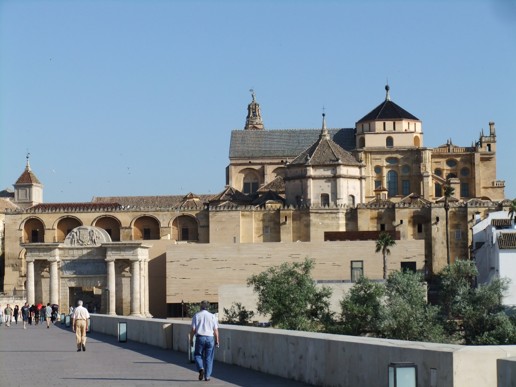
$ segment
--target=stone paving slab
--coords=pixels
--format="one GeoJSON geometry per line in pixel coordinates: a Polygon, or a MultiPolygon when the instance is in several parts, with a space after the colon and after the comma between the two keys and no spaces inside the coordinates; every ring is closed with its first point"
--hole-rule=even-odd
{"type": "Polygon", "coordinates": [[[57,323],[48,329],[45,324],[40,324],[24,329],[21,322],[10,326],[0,325],[0,386],[4,387],[87,386],[91,387],[104,386],[240,386],[283,386],[292,387],[308,385],[273,376],[240,367],[215,362],[213,375],[209,382],[199,381],[195,366],[187,360],[187,354],[133,342],[121,343],[114,337],[93,332],[89,333],[85,352],[76,352],[75,334],[63,324],[57,323]]]}

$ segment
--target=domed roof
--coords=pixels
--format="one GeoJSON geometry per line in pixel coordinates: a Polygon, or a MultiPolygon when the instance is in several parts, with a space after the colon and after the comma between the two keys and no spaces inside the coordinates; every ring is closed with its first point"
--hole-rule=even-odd
{"type": "Polygon", "coordinates": [[[31,170],[28,155],[27,157],[26,168],[17,180],[15,184],[15,185],[22,184],[37,184],[41,185],[41,183],[36,176],[31,170]]]}
{"type": "Polygon", "coordinates": [[[390,87],[386,84],[386,96],[385,100],[374,109],[358,121],[356,123],[379,120],[377,121],[386,120],[397,120],[406,119],[415,120],[419,121],[419,119],[395,103],[391,101],[389,94],[390,87]]]}

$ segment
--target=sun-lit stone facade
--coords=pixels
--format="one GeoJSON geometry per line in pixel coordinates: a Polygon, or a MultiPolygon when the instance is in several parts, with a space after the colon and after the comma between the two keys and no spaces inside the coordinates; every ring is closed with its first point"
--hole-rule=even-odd
{"type": "Polygon", "coordinates": [[[244,129],[231,131],[226,187],[218,195],[203,195],[135,197],[97,197],[86,203],[44,203],[42,186],[28,165],[12,191],[2,197],[3,237],[3,292],[28,294],[28,276],[33,280],[35,300],[44,302],[58,294],[60,304],[66,305],[74,301],[75,292],[97,304],[100,311],[121,314],[143,313],[160,317],[181,315],[182,304],[206,299],[218,303],[218,287],[225,285],[244,285],[248,276],[273,264],[312,258],[316,261],[315,280],[347,284],[362,274],[378,279],[382,277],[382,257],[374,251],[374,241],[381,231],[390,232],[396,239],[388,265],[389,272],[402,268],[421,271],[429,278],[447,265],[446,229],[448,231],[450,260],[470,258],[471,229],[475,218],[507,206],[504,194],[504,183],[496,177],[496,136],[494,123],[489,123],[489,131],[470,146],[456,146],[448,138],[444,145],[434,148],[424,147],[422,122],[392,101],[387,87],[385,100],[350,128],[327,128],[325,115],[320,129],[272,130],[264,127],[261,108],[253,91],[244,129]],[[79,227],[92,227],[104,230],[112,240],[96,247],[96,255],[103,262],[97,271],[81,270],[63,273],[62,267],[70,233],[79,227]],[[120,252],[114,267],[101,249],[120,252]],[[445,201],[443,184],[450,184],[456,191],[445,201]],[[148,304],[133,305],[135,291],[140,293],[140,300],[149,299],[148,304]],[[137,251],[145,250],[145,259],[126,250],[129,245],[137,251]],[[116,294],[110,294],[109,283],[116,284],[116,294]],[[34,265],[30,265],[36,251],[38,255],[34,265]],[[50,282],[51,275],[60,277],[50,282]],[[449,208],[446,225],[446,204],[449,208]]]}

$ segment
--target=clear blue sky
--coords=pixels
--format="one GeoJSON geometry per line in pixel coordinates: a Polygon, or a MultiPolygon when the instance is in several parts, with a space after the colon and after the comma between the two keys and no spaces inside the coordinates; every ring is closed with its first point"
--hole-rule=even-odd
{"type": "Polygon", "coordinates": [[[424,146],[434,147],[445,143],[449,137],[457,145],[469,147],[494,120],[497,129],[498,179],[506,181],[506,197],[516,198],[516,182],[513,163],[516,140],[516,2],[512,0],[474,1],[166,1],[50,1],[0,0],[0,189],[10,188],[25,168],[25,156],[28,150],[32,169],[44,185],[44,202],[89,202],[93,196],[195,194],[219,193],[224,187],[231,129],[243,129],[250,88],[255,89],[267,129],[320,128],[322,107],[326,109],[328,127],[353,127],[356,122],[385,98],[384,86],[388,78],[392,100],[423,121],[424,146]]]}

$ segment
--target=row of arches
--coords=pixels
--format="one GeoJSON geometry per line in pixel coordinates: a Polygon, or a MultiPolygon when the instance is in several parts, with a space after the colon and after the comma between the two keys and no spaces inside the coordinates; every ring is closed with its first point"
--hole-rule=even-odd
{"type": "MultiPolygon", "coordinates": [[[[124,227],[119,219],[113,216],[103,216],[94,220],[91,225],[97,227],[104,229],[110,236],[112,241],[135,240],[157,240],[165,236],[161,232],[162,227],[170,227],[170,239],[181,241],[199,241],[199,226],[198,221],[195,217],[188,215],[181,215],[177,217],[168,225],[162,226],[159,220],[152,216],[145,215],[135,218],[128,227],[124,227]]],[[[60,219],[51,226],[45,225],[44,221],[37,217],[28,218],[21,228],[21,238],[23,243],[36,243],[51,242],[62,243],[70,231],[77,227],[86,225],[79,218],[71,216],[67,216],[60,219]]]]}

